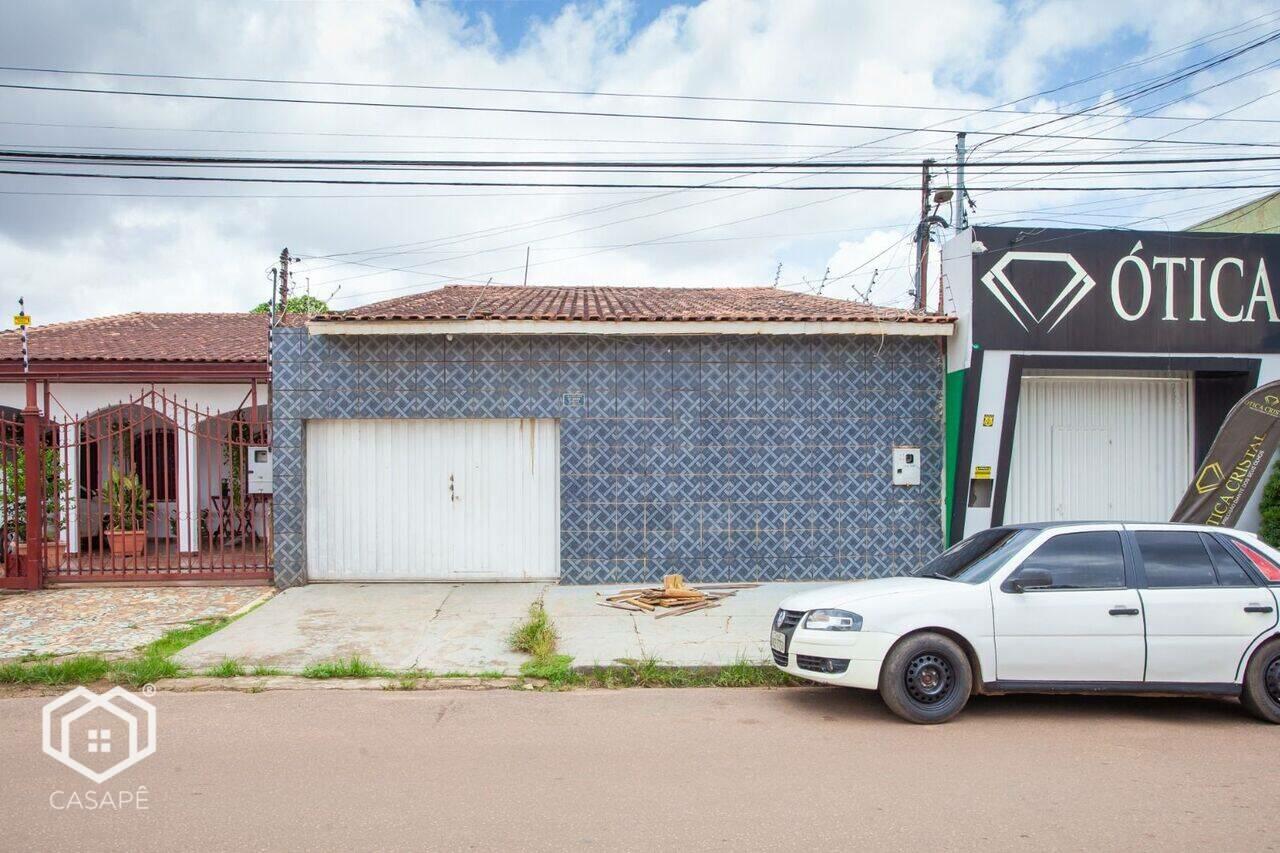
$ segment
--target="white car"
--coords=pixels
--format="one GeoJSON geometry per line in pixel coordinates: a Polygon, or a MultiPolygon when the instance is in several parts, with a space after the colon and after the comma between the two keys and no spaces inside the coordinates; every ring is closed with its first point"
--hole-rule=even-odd
{"type": "Polygon", "coordinates": [[[879,691],[890,710],[915,723],[943,723],[962,711],[972,693],[1140,693],[1238,697],[1249,711],[1267,721],[1280,724],[1280,630],[1277,619],[1280,553],[1249,533],[1228,529],[1177,524],[1062,523],[997,527],[968,537],[908,576],[851,582],[798,594],[783,601],[769,637],[775,664],[792,675],[818,682],[879,691]]]}

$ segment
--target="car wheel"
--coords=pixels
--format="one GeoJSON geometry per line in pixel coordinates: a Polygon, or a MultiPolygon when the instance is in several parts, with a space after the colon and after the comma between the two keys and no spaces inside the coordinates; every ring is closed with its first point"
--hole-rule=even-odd
{"type": "Polygon", "coordinates": [[[879,691],[886,705],[897,715],[913,723],[934,724],[946,722],[956,716],[967,704],[972,690],[972,669],[965,651],[953,640],[936,633],[921,633],[902,640],[891,650],[882,667],[879,691]]]}
{"type": "Polygon", "coordinates": [[[1259,648],[1251,660],[1246,670],[1241,700],[1245,708],[1254,715],[1269,722],[1280,724],[1280,639],[1273,639],[1259,648]]]}

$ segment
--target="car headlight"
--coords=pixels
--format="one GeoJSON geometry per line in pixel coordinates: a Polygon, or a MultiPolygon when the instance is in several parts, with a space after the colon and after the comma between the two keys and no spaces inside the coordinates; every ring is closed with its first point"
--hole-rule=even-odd
{"type": "Polygon", "coordinates": [[[861,631],[863,620],[859,614],[839,609],[819,609],[808,613],[804,622],[804,628],[811,630],[842,631],[861,631]]]}

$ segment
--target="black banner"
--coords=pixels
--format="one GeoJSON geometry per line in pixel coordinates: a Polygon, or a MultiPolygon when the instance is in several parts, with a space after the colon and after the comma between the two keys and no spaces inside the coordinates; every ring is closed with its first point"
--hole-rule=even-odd
{"type": "Polygon", "coordinates": [[[1280,276],[1280,235],[982,227],[974,228],[973,343],[985,349],[1173,353],[1258,353],[1280,350],[1280,307],[1270,276],[1280,276]]]}
{"type": "Polygon", "coordinates": [[[1280,382],[1273,382],[1256,389],[1236,404],[1228,414],[1194,480],[1173,514],[1172,521],[1233,527],[1250,496],[1266,473],[1266,467],[1280,439],[1280,382]]]}

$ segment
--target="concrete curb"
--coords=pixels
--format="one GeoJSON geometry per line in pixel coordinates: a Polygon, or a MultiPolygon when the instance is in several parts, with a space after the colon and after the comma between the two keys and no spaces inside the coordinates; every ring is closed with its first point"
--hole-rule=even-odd
{"type": "Polygon", "coordinates": [[[513,677],[489,678],[465,677],[435,678],[418,678],[409,686],[399,678],[349,678],[315,679],[296,676],[241,676],[228,678],[195,676],[162,680],[155,683],[156,690],[175,692],[210,692],[214,691],[257,692],[288,690],[377,690],[401,691],[466,690],[472,691],[506,689],[525,686],[536,688],[545,686],[545,680],[513,677]]]}

